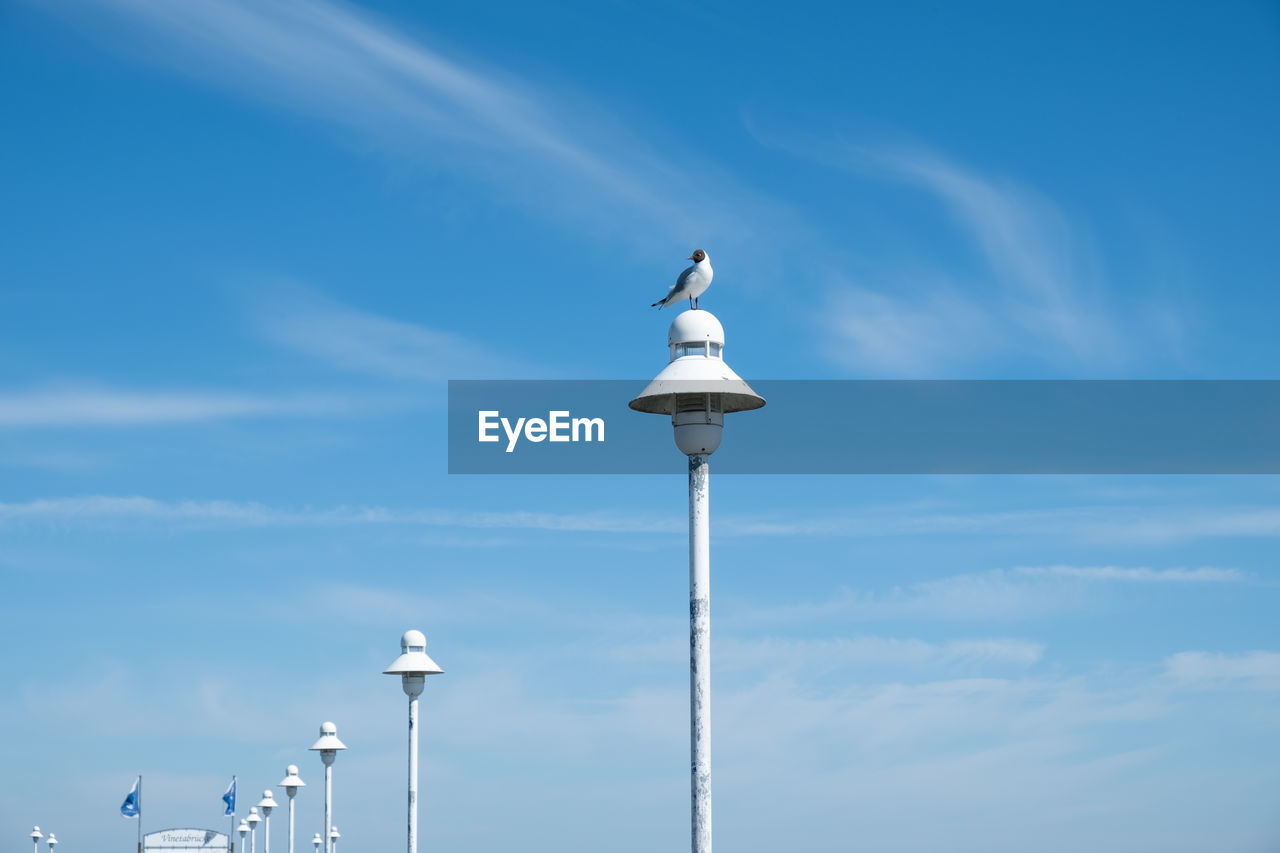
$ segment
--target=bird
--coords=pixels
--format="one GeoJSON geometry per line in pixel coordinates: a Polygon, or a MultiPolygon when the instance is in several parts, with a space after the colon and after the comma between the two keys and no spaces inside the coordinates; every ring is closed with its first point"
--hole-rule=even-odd
{"type": "Polygon", "coordinates": [[[688,299],[691,307],[696,310],[698,297],[711,285],[714,273],[707,253],[701,249],[696,249],[688,259],[696,262],[681,273],[664,298],[650,305],[660,309],[681,299],[688,299]]]}

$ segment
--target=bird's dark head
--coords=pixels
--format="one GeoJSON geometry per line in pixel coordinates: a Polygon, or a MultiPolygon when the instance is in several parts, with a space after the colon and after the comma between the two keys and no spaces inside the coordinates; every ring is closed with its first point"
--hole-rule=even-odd
{"type": "Polygon", "coordinates": [[[698,249],[693,252],[693,254],[687,259],[695,261],[695,263],[699,263],[706,259],[707,255],[702,249],[698,249]]]}

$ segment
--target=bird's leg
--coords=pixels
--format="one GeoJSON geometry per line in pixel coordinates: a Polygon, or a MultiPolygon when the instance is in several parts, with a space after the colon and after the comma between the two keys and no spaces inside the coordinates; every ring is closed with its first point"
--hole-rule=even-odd
{"type": "Polygon", "coordinates": [[[694,298],[690,296],[689,300],[690,308],[693,309],[697,306],[695,306],[694,298]]]}

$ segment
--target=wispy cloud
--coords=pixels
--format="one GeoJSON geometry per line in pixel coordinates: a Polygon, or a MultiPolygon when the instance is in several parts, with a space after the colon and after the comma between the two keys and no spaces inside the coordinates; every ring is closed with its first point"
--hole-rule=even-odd
{"type": "Polygon", "coordinates": [[[932,535],[1040,537],[1066,537],[1072,540],[1111,544],[1167,544],[1213,537],[1280,537],[1280,506],[1152,506],[1106,504],[1035,509],[958,512],[898,507],[867,507],[803,518],[781,513],[770,515],[744,515],[722,519],[716,524],[719,535],[748,536],[871,536],[932,535]]]}
{"type": "Polygon", "coordinates": [[[1112,581],[1134,583],[1227,583],[1245,580],[1247,576],[1235,569],[1204,567],[1192,569],[1174,568],[1161,570],[1143,567],[1127,568],[1110,566],[1100,567],[1080,567],[1059,565],[1046,567],[1020,567],[1013,570],[1014,574],[1032,577],[1045,577],[1068,578],[1091,581],[1112,581]]]}
{"type": "MultiPolygon", "coordinates": [[[[1280,507],[1138,508],[1102,506],[1001,512],[956,513],[923,511],[913,508],[854,509],[817,518],[795,519],[786,513],[777,516],[726,514],[717,519],[715,535],[722,538],[965,535],[1068,538],[1079,541],[1161,544],[1213,537],[1280,537],[1280,507]]],[[[0,520],[49,519],[71,522],[126,520],[264,526],[406,525],[410,526],[648,534],[682,532],[686,521],[676,513],[637,514],[624,509],[561,513],[519,510],[483,512],[430,507],[342,506],[322,508],[273,506],[254,502],[181,500],[169,501],[140,496],[93,495],[0,503],[0,520]]],[[[1035,579],[1187,583],[1227,582],[1245,579],[1237,570],[1221,568],[1178,568],[1045,566],[1001,570],[1001,579],[1028,582],[1035,579]]]]}
{"type": "Polygon", "coordinates": [[[312,416],[348,413],[366,409],[371,401],[326,394],[259,394],[239,392],[179,391],[140,391],[81,389],[61,389],[0,393],[0,427],[59,427],[157,425],[233,419],[312,416]]]}
{"type": "Polygon", "coordinates": [[[680,520],[674,517],[638,516],[634,513],[604,511],[576,513],[521,511],[470,511],[439,508],[335,507],[320,509],[274,507],[254,502],[214,501],[165,501],[139,496],[96,496],[70,498],[40,499],[24,502],[0,503],[0,522],[53,520],[67,522],[142,521],[207,525],[264,527],[344,526],[357,525],[397,525],[485,529],[546,530],[573,532],[647,533],[656,530],[681,530],[680,520]]]}
{"type": "MultiPolygon", "coordinates": [[[[537,207],[539,215],[554,211],[600,227],[616,227],[622,236],[641,226],[651,235],[742,234],[751,222],[743,206],[769,211],[731,180],[716,178],[717,168],[686,153],[682,165],[644,145],[605,104],[568,103],[509,71],[487,68],[441,51],[350,5],[322,0],[258,2],[200,0],[178,4],[155,0],[98,0],[98,6],[131,25],[161,37],[126,39],[139,52],[218,85],[335,123],[412,157],[453,163],[499,192],[537,207]],[[720,184],[700,205],[681,204],[678,188],[690,185],[695,172],[704,187],[720,184]]],[[[670,140],[661,140],[663,150],[671,150],[670,140]]]]}
{"type": "Polygon", "coordinates": [[[498,355],[485,346],[457,334],[356,309],[312,291],[294,287],[280,290],[253,305],[254,319],[261,332],[270,341],[344,370],[403,380],[441,380],[463,376],[514,378],[531,373],[531,366],[498,355]]]}
{"type": "Polygon", "coordinates": [[[915,618],[970,621],[1024,619],[1087,604],[1090,587],[1102,584],[1224,584],[1248,582],[1251,576],[1237,570],[1217,567],[1157,569],[1145,568],[1052,566],[1015,568],[966,573],[935,578],[880,591],[847,589],[824,600],[748,608],[735,617],[749,623],[774,624],[856,620],[915,618]]]}
{"type": "Polygon", "coordinates": [[[983,261],[978,272],[959,278],[949,274],[907,288],[875,289],[848,281],[837,282],[830,290],[828,323],[833,335],[830,352],[849,366],[920,375],[1019,351],[1034,353],[1038,362],[1092,366],[1113,364],[1126,357],[1114,314],[1105,301],[1102,278],[1084,229],[1074,224],[1053,201],[1023,183],[983,175],[918,146],[848,148],[831,157],[828,162],[907,183],[925,191],[944,206],[983,261]]]}
{"type": "Polygon", "coordinates": [[[1213,653],[1201,651],[1185,651],[1166,658],[1165,665],[1167,674],[1183,684],[1193,683],[1208,686],[1232,683],[1246,683],[1253,686],[1275,689],[1280,688],[1280,652],[1258,650],[1235,654],[1213,653]]]}

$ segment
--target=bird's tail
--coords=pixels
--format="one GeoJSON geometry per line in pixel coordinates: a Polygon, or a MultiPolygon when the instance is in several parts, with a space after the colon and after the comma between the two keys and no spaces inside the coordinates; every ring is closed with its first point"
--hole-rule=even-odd
{"type": "Polygon", "coordinates": [[[667,299],[663,299],[651,304],[651,307],[659,307],[660,309],[666,305],[667,299]]]}

